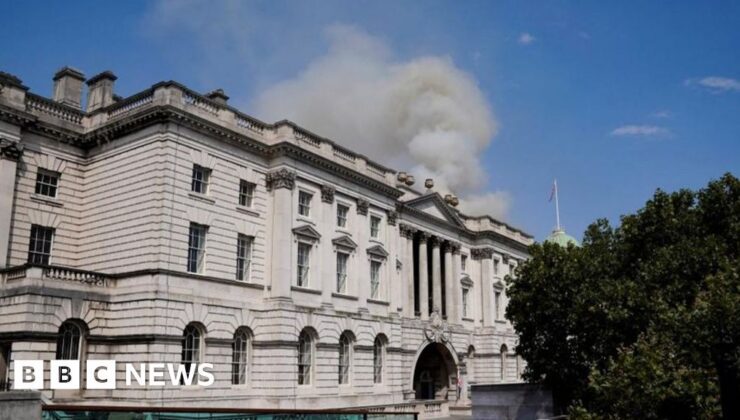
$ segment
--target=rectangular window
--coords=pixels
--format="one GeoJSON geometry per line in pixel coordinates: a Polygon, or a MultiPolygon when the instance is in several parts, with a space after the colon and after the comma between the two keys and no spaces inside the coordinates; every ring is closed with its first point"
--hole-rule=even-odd
{"type": "Polygon", "coordinates": [[[376,239],[379,237],[381,220],[380,218],[375,216],[371,216],[370,221],[370,231],[371,237],[376,239]]]}
{"type": "Polygon", "coordinates": [[[35,189],[35,193],[41,195],[52,197],[56,197],[57,193],[58,183],[60,175],[58,172],[49,171],[44,169],[39,168],[37,174],[35,189]]]}
{"type": "Polygon", "coordinates": [[[202,194],[207,194],[211,172],[211,170],[198,165],[193,165],[191,191],[202,194]]]}
{"type": "Polygon", "coordinates": [[[495,319],[500,321],[501,317],[501,292],[499,291],[495,291],[494,294],[494,305],[495,319]]]}
{"type": "Polygon", "coordinates": [[[201,273],[204,271],[205,259],[205,245],[206,240],[207,226],[195,223],[191,223],[190,225],[188,251],[188,257],[187,268],[188,272],[197,273],[201,273]]]}
{"type": "Polygon", "coordinates": [[[467,255],[461,255],[461,270],[464,271],[466,270],[467,263],[467,259],[468,259],[467,255]]]}
{"type": "Polygon", "coordinates": [[[339,204],[337,206],[337,226],[342,228],[346,228],[347,226],[347,218],[349,211],[349,207],[339,204]]]}
{"type": "Polygon", "coordinates": [[[462,317],[467,318],[468,316],[468,308],[469,302],[468,304],[469,296],[469,289],[467,288],[463,288],[462,291],[462,317]]]}
{"type": "Polygon", "coordinates": [[[54,229],[37,225],[32,225],[31,230],[29,246],[28,261],[29,263],[36,264],[48,265],[50,262],[51,251],[54,233],[54,229]]]}
{"type": "Polygon", "coordinates": [[[371,287],[371,292],[370,297],[373,299],[378,299],[379,295],[380,278],[380,274],[381,262],[377,261],[371,261],[370,273],[371,287]]]}
{"type": "Polygon", "coordinates": [[[250,277],[250,272],[252,253],[253,238],[239,233],[237,243],[237,267],[236,280],[248,281],[250,277]]]}
{"type": "Polygon", "coordinates": [[[255,184],[242,180],[240,181],[239,198],[239,205],[246,207],[252,207],[254,195],[255,188],[255,184]]]}
{"type": "Polygon", "coordinates": [[[308,287],[310,258],[311,245],[303,242],[298,242],[297,263],[297,286],[302,287],[308,287]]]}
{"type": "Polygon", "coordinates": [[[310,205],[312,197],[312,194],[300,190],[299,195],[298,213],[303,216],[310,217],[310,205]]]}
{"type": "Polygon", "coordinates": [[[509,266],[509,275],[513,278],[515,275],[516,265],[512,265],[514,264],[510,265],[509,266]]]}
{"type": "Polygon", "coordinates": [[[498,276],[499,274],[499,266],[500,268],[499,260],[495,258],[493,260],[493,266],[494,276],[498,276]]]}
{"type": "Polygon", "coordinates": [[[337,252],[337,278],[336,293],[346,293],[347,266],[347,263],[349,256],[347,253],[337,252]]]}

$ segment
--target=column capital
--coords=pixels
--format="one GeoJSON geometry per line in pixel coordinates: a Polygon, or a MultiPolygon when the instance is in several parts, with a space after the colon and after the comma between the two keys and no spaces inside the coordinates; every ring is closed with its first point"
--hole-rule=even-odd
{"type": "Polygon", "coordinates": [[[414,238],[413,237],[417,230],[409,225],[401,223],[399,226],[400,237],[401,236],[408,239],[414,238]]]}
{"type": "Polygon", "coordinates": [[[14,161],[19,162],[20,158],[23,153],[23,146],[16,143],[18,142],[11,141],[0,137],[0,158],[5,158],[14,161]]]}
{"type": "Polygon", "coordinates": [[[386,211],[387,217],[387,221],[389,225],[394,226],[396,225],[398,216],[398,212],[394,210],[388,210],[386,211]]]}
{"type": "Polygon", "coordinates": [[[322,185],[321,188],[321,196],[322,202],[329,203],[329,204],[333,203],[334,199],[335,191],[335,187],[334,187],[330,185],[322,185]]]}
{"type": "Polygon", "coordinates": [[[356,201],[356,210],[357,214],[363,215],[367,215],[368,214],[369,206],[369,201],[366,200],[359,197],[356,201]]]}
{"type": "Polygon", "coordinates": [[[294,188],[295,184],[296,172],[283,168],[267,173],[266,178],[266,186],[268,190],[271,190],[283,188],[291,190],[294,188]]]}
{"type": "Polygon", "coordinates": [[[485,248],[475,248],[471,249],[471,258],[476,259],[492,259],[494,251],[493,248],[487,247],[483,247],[485,248]]]}
{"type": "Polygon", "coordinates": [[[424,231],[418,231],[418,235],[420,240],[423,241],[428,241],[433,236],[431,233],[424,231]]]}
{"type": "Polygon", "coordinates": [[[430,245],[433,247],[439,247],[441,243],[441,241],[440,237],[434,235],[430,235],[429,240],[430,245]]]}
{"type": "Polygon", "coordinates": [[[449,252],[453,253],[454,254],[460,254],[461,250],[461,245],[459,242],[449,241],[449,249],[448,247],[449,252]]]}

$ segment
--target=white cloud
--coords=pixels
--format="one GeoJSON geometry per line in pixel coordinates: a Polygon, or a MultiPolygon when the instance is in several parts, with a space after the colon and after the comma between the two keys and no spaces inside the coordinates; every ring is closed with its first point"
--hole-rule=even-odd
{"type": "Polygon", "coordinates": [[[687,86],[697,86],[708,90],[713,93],[736,92],[740,92],[740,80],[726,77],[714,76],[710,76],[699,79],[688,79],[683,82],[687,86]]]}
{"type": "Polygon", "coordinates": [[[522,45],[529,45],[536,41],[536,39],[532,34],[525,32],[521,34],[520,35],[518,39],[518,43],[522,45]]]}
{"type": "Polygon", "coordinates": [[[666,110],[659,110],[649,115],[654,118],[659,118],[663,119],[672,117],[672,113],[670,111],[666,110]]]}
{"type": "Polygon", "coordinates": [[[666,136],[670,134],[670,132],[667,128],[658,126],[648,125],[625,125],[614,129],[609,133],[613,136],[632,136],[651,137],[666,136]]]}

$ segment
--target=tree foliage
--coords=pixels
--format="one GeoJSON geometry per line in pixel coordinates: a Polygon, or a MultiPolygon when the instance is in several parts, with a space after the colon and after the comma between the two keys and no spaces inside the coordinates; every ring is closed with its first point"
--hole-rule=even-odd
{"type": "Polygon", "coordinates": [[[740,181],[729,173],[698,191],[682,190],[670,194],[659,190],[637,213],[622,217],[620,227],[613,228],[606,220],[599,220],[588,227],[581,247],[563,248],[549,242],[531,246],[531,259],[519,266],[517,278],[509,278],[507,316],[521,337],[516,351],[527,361],[526,379],[545,383],[552,389],[556,407],[561,412],[569,410],[574,418],[718,418],[721,409],[725,418],[738,418],[740,355],[740,181]]]}

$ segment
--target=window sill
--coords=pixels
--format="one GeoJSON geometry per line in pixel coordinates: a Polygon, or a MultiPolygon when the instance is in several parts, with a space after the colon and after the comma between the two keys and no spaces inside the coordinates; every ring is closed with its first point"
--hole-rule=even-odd
{"type": "Polygon", "coordinates": [[[193,192],[192,191],[187,195],[191,198],[211,204],[215,204],[215,199],[213,199],[204,194],[193,192]]]}
{"type": "Polygon", "coordinates": [[[322,291],[321,290],[304,287],[292,285],[291,288],[292,291],[295,291],[308,293],[317,295],[321,295],[322,291]]]}
{"type": "Polygon", "coordinates": [[[30,198],[34,201],[56,207],[63,207],[63,203],[62,203],[55,198],[33,193],[30,198]]]}
{"type": "Polygon", "coordinates": [[[376,299],[368,298],[366,302],[371,303],[385,306],[389,306],[391,304],[387,301],[380,300],[376,299]]]}
{"type": "Polygon", "coordinates": [[[501,319],[497,319],[496,318],[495,323],[502,324],[506,324],[506,320],[501,319]]]}
{"type": "Polygon", "coordinates": [[[303,222],[307,223],[314,226],[316,225],[316,222],[314,220],[307,216],[303,216],[299,215],[296,219],[296,221],[303,222]]]}
{"type": "Polygon", "coordinates": [[[474,319],[472,318],[463,317],[462,320],[468,322],[474,322],[474,319]]]}
{"type": "Polygon", "coordinates": [[[252,209],[254,208],[238,205],[236,208],[237,211],[251,216],[258,217],[260,216],[260,213],[254,210],[252,209]]]}
{"type": "Polygon", "coordinates": [[[370,242],[381,245],[383,245],[383,243],[380,239],[376,238],[370,238],[369,241],[370,242]]]}
{"type": "Polygon", "coordinates": [[[352,233],[348,228],[336,227],[335,232],[338,233],[343,234],[348,236],[352,236],[352,233]]]}
{"type": "Polygon", "coordinates": [[[357,301],[359,297],[355,296],[349,295],[336,292],[332,292],[332,297],[349,300],[357,301]]]}

